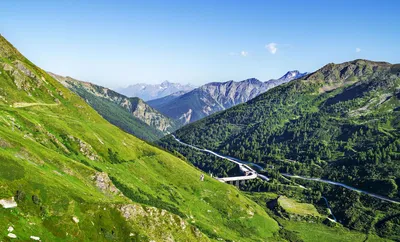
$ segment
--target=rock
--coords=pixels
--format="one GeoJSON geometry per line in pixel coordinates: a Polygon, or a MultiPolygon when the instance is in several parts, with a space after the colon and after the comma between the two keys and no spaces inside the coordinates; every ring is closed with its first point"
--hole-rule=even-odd
{"type": "Polygon", "coordinates": [[[186,229],[186,224],[184,220],[182,220],[180,221],[180,225],[182,229],[182,230],[186,229]]]}
{"type": "Polygon", "coordinates": [[[15,234],[11,233],[10,232],[7,236],[10,238],[14,238],[13,239],[17,238],[17,236],[15,234]]]}
{"type": "MultiPolygon", "coordinates": [[[[111,193],[115,195],[119,194],[120,192],[115,186],[112,182],[110,178],[108,177],[107,173],[103,172],[95,172],[97,173],[93,176],[93,180],[95,180],[96,185],[102,192],[107,193],[111,193]]],[[[104,210],[106,210],[105,207],[104,210]]]]}
{"type": "Polygon", "coordinates": [[[40,238],[36,236],[30,236],[31,239],[36,241],[40,241],[40,238]]]}
{"type": "Polygon", "coordinates": [[[140,206],[135,204],[127,204],[129,205],[122,206],[120,209],[120,210],[122,214],[126,219],[130,219],[131,217],[135,217],[139,215],[142,217],[146,216],[146,213],[144,209],[140,206]]]}
{"type": "Polygon", "coordinates": [[[167,118],[163,115],[148,105],[142,100],[138,98],[136,102],[132,102],[131,109],[132,115],[141,120],[150,126],[151,126],[165,133],[172,129],[173,124],[172,124],[171,120],[167,118]]]}
{"type": "Polygon", "coordinates": [[[1,199],[0,201],[0,205],[4,206],[2,207],[5,208],[13,208],[17,207],[17,203],[15,202],[14,197],[12,197],[8,199],[1,199]]]}
{"type": "Polygon", "coordinates": [[[79,219],[78,218],[74,216],[73,218],[72,216],[72,220],[76,223],[79,223],[79,219]]]}
{"type": "Polygon", "coordinates": [[[10,226],[7,231],[11,233],[14,229],[12,226],[10,226]]]}

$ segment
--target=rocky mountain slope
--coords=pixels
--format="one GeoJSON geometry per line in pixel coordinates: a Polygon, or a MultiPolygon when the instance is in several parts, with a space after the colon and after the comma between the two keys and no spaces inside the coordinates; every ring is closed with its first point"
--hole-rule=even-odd
{"type": "Polygon", "coordinates": [[[127,87],[123,88],[117,88],[116,90],[117,92],[129,97],[138,97],[146,101],[161,98],[180,91],[187,92],[193,90],[195,87],[189,84],[185,85],[178,83],[172,83],[168,81],[165,81],[160,84],[145,84],[143,83],[131,85],[127,87]]]}
{"type": "MultiPolygon", "coordinates": [[[[317,71],[294,81],[276,87],[243,104],[213,115],[177,130],[175,135],[184,142],[252,162],[268,168],[268,174],[279,178],[280,172],[311,177],[318,177],[339,182],[400,201],[400,132],[400,72],[396,66],[389,63],[364,60],[356,60],[339,64],[328,64],[317,71]]],[[[363,231],[370,231],[396,240],[400,238],[400,230],[398,213],[400,209],[399,205],[381,202],[344,189],[307,182],[305,186],[311,186],[328,197],[335,215],[344,226],[363,231]]],[[[176,142],[167,137],[163,139],[167,147],[176,142]]],[[[280,179],[284,184],[287,179],[280,179]]],[[[179,148],[177,152],[185,152],[179,148]]]]}
{"type": "Polygon", "coordinates": [[[134,135],[147,140],[154,140],[175,130],[177,126],[174,121],[166,117],[148,105],[142,100],[139,98],[129,98],[109,89],[87,82],[78,81],[70,77],[65,77],[51,73],[48,73],[53,77],[59,81],[65,86],[80,96],[100,114],[106,119],[113,124],[134,135]]]}
{"type": "Polygon", "coordinates": [[[200,182],[199,178],[202,173],[186,162],[135,137],[122,131],[105,120],[85,102],[19,53],[13,46],[0,36],[0,151],[0,239],[7,242],[13,238],[23,241],[38,239],[45,241],[203,241],[216,240],[255,241],[273,240],[275,232],[279,230],[278,224],[262,208],[233,187],[213,179],[206,174],[204,182],[200,182]]]}
{"type": "Polygon", "coordinates": [[[279,79],[262,82],[254,78],[238,82],[231,81],[222,83],[216,82],[206,84],[187,93],[181,95],[175,94],[159,99],[148,101],[149,105],[155,108],[165,115],[179,121],[183,124],[187,124],[198,120],[216,112],[224,110],[252,99],[262,93],[274,87],[305,75],[305,73],[301,73],[297,71],[292,71],[287,73],[279,79]]]}

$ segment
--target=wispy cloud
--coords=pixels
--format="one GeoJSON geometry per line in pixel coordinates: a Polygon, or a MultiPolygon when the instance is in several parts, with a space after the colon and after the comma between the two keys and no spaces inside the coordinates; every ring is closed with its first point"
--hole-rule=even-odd
{"type": "Polygon", "coordinates": [[[361,52],[361,49],[360,48],[356,48],[355,50],[357,53],[361,52]]]}
{"type": "Polygon", "coordinates": [[[240,52],[241,56],[246,57],[247,57],[249,53],[248,52],[243,50],[243,51],[240,52]]]}
{"type": "Polygon", "coordinates": [[[278,50],[277,45],[279,44],[275,43],[271,42],[273,43],[270,43],[266,45],[265,44],[265,48],[272,54],[275,54],[278,50]]]}

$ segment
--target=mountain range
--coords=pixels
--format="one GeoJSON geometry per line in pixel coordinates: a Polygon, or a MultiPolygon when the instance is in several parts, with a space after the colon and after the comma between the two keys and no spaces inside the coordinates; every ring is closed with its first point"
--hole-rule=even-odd
{"type": "MultiPolygon", "coordinates": [[[[185,143],[257,164],[266,168],[266,175],[272,176],[274,181],[280,183],[305,186],[324,195],[341,224],[350,228],[362,231],[369,231],[396,240],[400,239],[400,219],[398,215],[400,210],[400,152],[400,74],[398,66],[385,62],[377,62],[365,60],[356,60],[339,64],[330,63],[318,70],[293,81],[278,86],[262,94],[247,102],[207,117],[181,128],[175,132],[175,136],[185,143]],[[333,185],[341,182],[349,186],[392,199],[391,204],[348,189],[316,182],[320,178],[331,181],[333,185]],[[298,179],[289,180],[281,174],[289,174],[312,178],[313,182],[303,182],[298,179]]],[[[195,165],[201,157],[184,146],[180,146],[170,135],[160,141],[161,146],[188,157],[195,165]]],[[[251,188],[255,191],[278,189],[269,183],[251,188]]]]}
{"type": "Polygon", "coordinates": [[[70,77],[65,77],[52,73],[48,73],[54,78],[62,83],[66,87],[81,97],[109,122],[134,135],[140,138],[151,141],[155,140],[173,131],[178,127],[176,122],[166,117],[145,103],[144,101],[137,97],[129,98],[114,91],[88,82],[79,81],[70,77]]]}
{"type": "Polygon", "coordinates": [[[162,98],[148,101],[148,104],[170,118],[178,121],[183,125],[193,122],[210,115],[216,112],[224,110],[252,99],[270,89],[281,84],[288,82],[294,79],[299,78],[307,74],[308,73],[301,73],[298,71],[288,71],[285,75],[278,79],[270,80],[266,82],[262,82],[254,78],[249,79],[238,82],[233,81],[223,82],[214,82],[206,84],[186,93],[175,93],[162,98]]]}
{"type": "Polygon", "coordinates": [[[172,83],[168,81],[165,81],[160,84],[146,84],[142,83],[138,84],[130,85],[124,88],[116,88],[116,92],[120,93],[128,97],[138,97],[146,101],[150,100],[164,97],[174,93],[182,91],[183,92],[187,92],[196,88],[190,84],[186,84],[186,85],[178,83],[172,83]]]}

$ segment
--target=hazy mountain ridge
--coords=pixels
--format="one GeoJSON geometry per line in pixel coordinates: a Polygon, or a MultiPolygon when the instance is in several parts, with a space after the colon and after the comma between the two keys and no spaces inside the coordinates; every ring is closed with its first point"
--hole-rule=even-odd
{"type": "MultiPolygon", "coordinates": [[[[168,134],[176,129],[176,125],[174,121],[167,117],[166,117],[148,105],[142,100],[139,98],[129,98],[114,91],[91,83],[77,80],[70,77],[65,77],[51,73],[48,73],[60,82],[65,86],[79,95],[90,105],[97,110],[100,114],[111,122],[125,130],[139,137],[152,140],[152,136],[160,137],[162,135],[149,129],[152,128],[164,134],[168,134]],[[143,124],[137,124],[138,128],[133,130],[125,128],[125,125],[119,125],[122,121],[121,119],[119,123],[114,123],[114,121],[110,115],[116,116],[111,112],[115,112],[115,110],[106,109],[108,110],[100,109],[100,105],[96,103],[101,101],[97,98],[102,98],[102,101],[106,100],[116,104],[123,108],[123,109],[134,117],[148,125],[150,127],[140,127],[143,124]],[[141,131],[145,131],[152,135],[147,138],[141,131]],[[88,93],[93,94],[96,98],[89,98],[88,93]],[[143,129],[145,130],[138,130],[143,129]]],[[[130,122],[135,122],[135,120],[130,120],[130,122]]]]}
{"type": "Polygon", "coordinates": [[[206,84],[182,95],[173,94],[163,98],[148,101],[149,105],[158,110],[165,115],[179,121],[183,124],[187,124],[198,120],[219,111],[221,111],[252,99],[264,92],[274,87],[305,75],[307,73],[301,73],[298,71],[290,71],[280,78],[276,80],[270,80],[266,82],[262,82],[257,79],[253,78],[237,82],[233,81],[223,82],[214,82],[206,84]]]}
{"type": "Polygon", "coordinates": [[[124,88],[116,88],[115,90],[120,93],[128,97],[138,97],[146,101],[161,98],[180,91],[187,92],[192,90],[196,87],[189,84],[172,83],[168,81],[165,81],[160,84],[146,84],[142,83],[138,84],[130,85],[124,88]]]}

